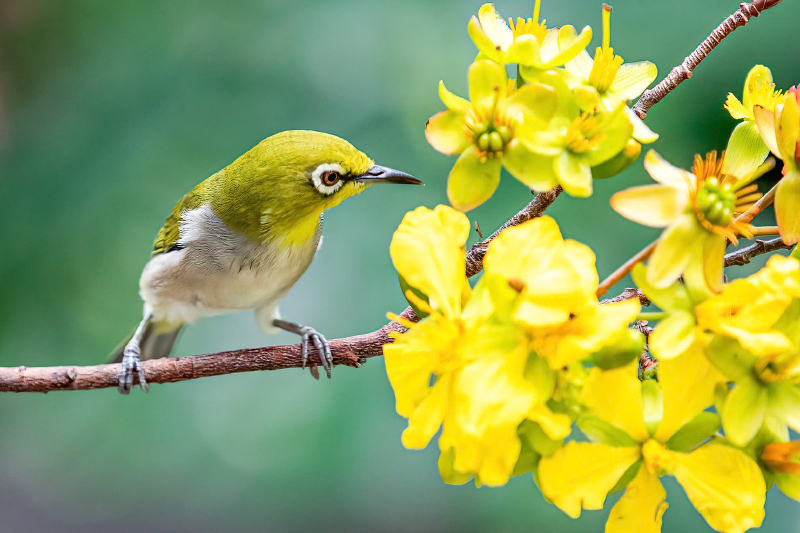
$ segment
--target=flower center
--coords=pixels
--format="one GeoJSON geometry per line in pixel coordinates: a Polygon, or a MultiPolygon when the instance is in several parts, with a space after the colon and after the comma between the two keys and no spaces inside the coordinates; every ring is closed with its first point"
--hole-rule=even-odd
{"type": "Polygon", "coordinates": [[[736,193],[732,190],[730,184],[720,184],[716,177],[711,177],[703,181],[702,188],[697,192],[696,203],[698,208],[708,222],[716,226],[727,226],[732,220],[736,209],[737,197],[736,193]]]}
{"type": "Polygon", "coordinates": [[[593,65],[588,80],[590,84],[596,88],[599,93],[603,94],[609,90],[623,62],[623,58],[614,55],[613,48],[607,48],[597,47],[593,65]]]}
{"type": "Polygon", "coordinates": [[[642,453],[645,465],[649,472],[660,476],[664,474],[672,473],[677,465],[675,453],[667,449],[660,443],[650,438],[642,447],[642,453]]]}
{"type": "Polygon", "coordinates": [[[506,117],[499,114],[494,110],[481,114],[477,109],[473,109],[467,116],[467,126],[469,133],[480,152],[482,157],[490,158],[501,157],[504,151],[514,136],[514,126],[512,121],[506,117]]]}
{"type": "Polygon", "coordinates": [[[566,130],[566,148],[575,153],[582,153],[597,146],[605,140],[606,134],[598,131],[598,126],[596,118],[584,112],[582,115],[573,120],[566,130]]]}

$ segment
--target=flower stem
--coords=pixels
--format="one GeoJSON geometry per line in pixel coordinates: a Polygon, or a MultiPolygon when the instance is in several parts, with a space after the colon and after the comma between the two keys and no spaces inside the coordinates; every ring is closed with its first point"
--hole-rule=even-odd
{"type": "Polygon", "coordinates": [[[753,227],[752,232],[754,236],[762,236],[779,235],[779,228],[776,226],[765,226],[763,227],[753,227]]]}
{"type": "Polygon", "coordinates": [[[599,284],[596,294],[599,299],[604,295],[617,283],[631,272],[635,265],[649,258],[658,243],[658,239],[632,257],[606,278],[599,284]]]}

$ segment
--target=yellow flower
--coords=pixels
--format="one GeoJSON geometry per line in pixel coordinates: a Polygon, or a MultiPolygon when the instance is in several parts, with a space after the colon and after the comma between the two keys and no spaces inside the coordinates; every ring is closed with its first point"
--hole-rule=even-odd
{"type": "Polygon", "coordinates": [[[448,109],[431,117],[426,125],[426,138],[435,149],[446,154],[460,154],[448,178],[448,197],[452,205],[459,210],[467,211],[486,201],[495,191],[499,183],[502,166],[527,186],[538,191],[552,189],[557,183],[551,173],[540,173],[540,167],[550,164],[550,160],[531,151],[523,141],[526,130],[544,127],[556,110],[556,94],[552,88],[542,84],[530,84],[518,89],[508,80],[505,67],[488,60],[480,60],[471,65],[468,73],[471,102],[449,92],[441,81],[439,88],[440,97],[448,109]]]}
{"type": "Polygon", "coordinates": [[[774,110],[756,105],[753,110],[756,124],[761,135],[769,150],[784,162],[783,176],[778,185],[775,196],[775,212],[782,239],[787,243],[792,244],[800,241],[800,92],[793,86],[781,99],[779,104],[775,106],[774,110]]]}
{"type": "Polygon", "coordinates": [[[797,332],[800,325],[800,260],[774,255],[762,270],[751,276],[726,285],[721,293],[699,304],[695,310],[698,328],[713,335],[706,346],[706,356],[736,384],[721,404],[722,421],[727,438],[737,446],[745,446],[754,438],[767,419],[771,417],[800,430],[800,337],[797,332]]]}
{"type": "Polygon", "coordinates": [[[533,19],[518,18],[516,26],[510,18],[508,23],[497,13],[493,4],[489,3],[482,5],[477,18],[473,16],[468,24],[468,32],[480,52],[479,58],[486,58],[503,65],[510,63],[518,63],[522,65],[529,65],[539,69],[549,69],[562,65],[571,59],[588,45],[592,36],[591,28],[585,27],[578,35],[572,25],[566,25],[558,29],[547,30],[544,19],[540,24],[539,17],[540,0],[536,0],[533,19]]]}
{"type": "Polygon", "coordinates": [[[600,306],[595,295],[598,282],[594,254],[589,247],[572,240],[564,240],[555,221],[548,217],[541,217],[505,231],[493,241],[484,259],[486,273],[504,278],[520,292],[513,314],[513,320],[526,328],[531,338],[531,348],[548,359],[553,370],[561,368],[615,342],[627,329],[628,324],[634,320],[641,307],[636,299],[600,306]]]}
{"type": "Polygon", "coordinates": [[[440,468],[443,480],[460,484],[474,474],[478,482],[493,485],[505,484],[513,470],[522,446],[516,429],[525,420],[552,421],[542,426],[554,438],[564,438],[570,429],[567,416],[552,414],[544,404],[553,394],[556,379],[546,363],[537,365],[538,355],[530,354],[524,330],[510,319],[510,310],[517,295],[503,278],[484,275],[464,306],[464,245],[469,232],[469,222],[464,215],[448,207],[439,206],[433,211],[421,207],[407,214],[394,236],[390,250],[395,267],[411,286],[429,297],[428,305],[420,298],[417,305],[426,307],[429,316],[416,324],[393,317],[410,329],[405,334],[394,334],[394,342],[383,347],[388,377],[396,395],[397,412],[408,419],[408,427],[403,434],[403,444],[409,448],[423,448],[442,426],[440,468]]]}
{"type": "MultiPolygon", "coordinates": [[[[723,263],[726,241],[738,242],[737,235],[752,236],[749,224],[737,223],[735,217],[749,208],[760,196],[755,185],[749,185],[763,168],[750,168],[746,175],[726,175],[722,173],[723,162],[717,159],[716,152],[711,152],[703,159],[697,156],[691,173],[671,165],[651,150],[646,156],[645,166],[651,177],[660,184],[635,187],[616,193],[611,200],[612,207],[623,216],[643,225],[666,228],[648,264],[647,282],[657,289],[667,288],[681,276],[698,277],[714,292],[721,288],[723,263]]],[[[737,153],[722,156],[737,158],[737,153]]]]}
{"type": "MultiPolygon", "coordinates": [[[[593,60],[584,49],[572,60],[565,65],[566,70],[575,80],[571,85],[584,111],[611,111],[622,101],[626,102],[636,98],[653,82],[657,75],[657,68],[653,63],[646,61],[623,64],[623,59],[615,54],[610,44],[610,19],[611,7],[603,4],[603,44],[597,48],[593,60]]],[[[647,143],[654,142],[658,138],[631,109],[626,107],[625,112],[634,127],[632,137],[640,142],[647,143]]]]}
{"type": "Polygon", "coordinates": [[[583,399],[591,414],[578,418],[578,425],[593,442],[587,443],[570,443],[540,460],[538,473],[542,493],[570,516],[578,517],[582,509],[601,509],[608,493],[618,485],[627,486],[625,493],[611,511],[606,527],[606,532],[658,532],[667,507],[665,491],[658,478],[663,475],[673,475],[683,487],[690,500],[712,528],[728,532],[742,532],[763,522],[766,485],[757,464],[741,451],[714,441],[705,442],[720,426],[714,415],[702,411],[714,401],[714,385],[721,377],[704,359],[684,356],[659,363],[659,384],[652,381],[639,382],[636,376],[636,363],[611,371],[592,370],[583,392],[583,399]]]}
{"type": "Polygon", "coordinates": [[[729,92],[724,106],[735,120],[743,119],[752,123],[755,119],[753,110],[756,105],[773,112],[782,95],[781,90],[776,90],[770,69],[762,65],[756,65],[749,72],[745,81],[742,102],[729,92]]]}

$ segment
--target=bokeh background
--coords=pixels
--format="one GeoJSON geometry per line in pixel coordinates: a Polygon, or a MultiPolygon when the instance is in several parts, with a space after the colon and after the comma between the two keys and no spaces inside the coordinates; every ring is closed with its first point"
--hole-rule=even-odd
{"type": "MultiPolygon", "coordinates": [[[[285,317],[317,327],[331,339],[374,330],[385,322],[385,313],[405,307],[387,251],[391,235],[407,209],[446,202],[445,181],[454,159],[438,154],[424,142],[424,121],[442,108],[435,92],[440,78],[455,92],[466,93],[466,68],[476,53],[465,27],[481,2],[408,0],[389,3],[364,0],[199,2],[4,0],[0,10],[0,365],[98,364],[140,318],[138,279],[159,226],[180,195],[270,134],[287,129],[317,129],[345,137],[383,164],[405,170],[427,181],[426,188],[376,187],[326,214],[325,242],[313,265],[281,305],[285,317]]],[[[167,385],[122,397],[114,390],[0,396],[0,531],[309,531],[600,531],[611,505],[576,522],[543,501],[530,476],[516,478],[503,488],[450,487],[438,480],[435,443],[424,451],[406,451],[399,442],[405,421],[397,415],[382,360],[377,357],[360,369],[336,368],[332,380],[315,381],[299,370],[226,376],[167,385]]],[[[735,32],[697,70],[694,77],[652,110],[647,123],[662,136],[655,146],[669,161],[688,166],[694,153],[723,148],[734,122],[721,107],[729,90],[739,95],[747,72],[756,63],[767,64],[784,89],[800,80],[795,41],[800,4],[787,1],[735,32]]],[[[612,45],[628,61],[652,59],[664,75],[738,5],[737,0],[619,0],[614,3],[612,45]]],[[[601,278],[658,234],[624,220],[607,205],[613,190],[650,181],[639,163],[622,176],[598,183],[592,199],[561,198],[550,210],[566,234],[594,247],[601,278]]],[[[263,336],[248,312],[206,320],[186,329],[176,349],[179,356],[296,341],[292,335],[263,336]]],[[[496,196],[469,216],[489,232],[530,199],[530,192],[506,175],[496,196]]],[[[545,0],[541,13],[552,24],[593,25],[596,46],[601,36],[599,0],[545,0]]],[[[676,483],[667,480],[670,508],[665,517],[664,532],[709,530],[676,483]]],[[[800,507],[775,490],[769,496],[763,532],[799,531],[800,507]]],[[[533,0],[502,0],[497,7],[506,16],[531,16],[533,0]]],[[[764,262],[758,261],[729,275],[751,272],[764,262]]]]}

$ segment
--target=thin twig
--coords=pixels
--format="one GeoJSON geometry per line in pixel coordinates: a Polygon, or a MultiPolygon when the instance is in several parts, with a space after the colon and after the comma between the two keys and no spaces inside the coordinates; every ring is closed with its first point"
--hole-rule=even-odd
{"type": "Polygon", "coordinates": [[[779,3],[782,0],[756,0],[751,3],[742,3],[737,11],[728,17],[679,65],[673,68],[671,72],[654,87],[644,92],[633,107],[633,111],[642,119],[646,117],[648,110],[681,83],[692,76],[692,72],[709,53],[726,37],[736,29],[747,24],[751,17],[758,17],[761,12],[779,3]]]}
{"type": "Polygon", "coordinates": [[[601,282],[598,286],[596,296],[599,298],[606,294],[614,285],[620,281],[632,271],[635,265],[648,259],[653,252],[658,242],[658,239],[632,257],[601,282]]]}
{"type": "Polygon", "coordinates": [[[729,253],[725,255],[725,267],[734,266],[741,266],[749,263],[752,258],[764,254],[783,249],[791,249],[794,245],[787,244],[780,238],[767,241],[757,240],[752,244],[739,250],[729,253]]]}
{"type": "MultiPolygon", "coordinates": [[[[233,373],[302,367],[300,345],[287,345],[228,351],[204,355],[157,359],[141,362],[149,383],[167,383],[233,373]]],[[[121,364],[105,364],[90,366],[27,367],[0,367],[0,392],[46,392],[62,390],[84,390],[116,387],[118,383],[117,373],[121,370],[121,364]]],[[[390,333],[405,331],[399,323],[391,322],[374,332],[330,341],[333,363],[357,368],[368,358],[382,355],[382,345],[393,341],[390,333]]],[[[482,268],[482,262],[489,243],[504,229],[541,216],[561,192],[561,187],[540,193],[524,208],[486,239],[472,246],[466,254],[467,276],[476,275],[482,268]]],[[[409,306],[399,315],[408,321],[415,322],[419,319],[409,306]]],[[[320,364],[318,356],[315,351],[309,355],[309,364],[320,364]]]]}
{"type": "Polygon", "coordinates": [[[778,185],[775,185],[745,212],[736,218],[735,222],[742,223],[749,223],[767,207],[773,203],[778,185]]]}

